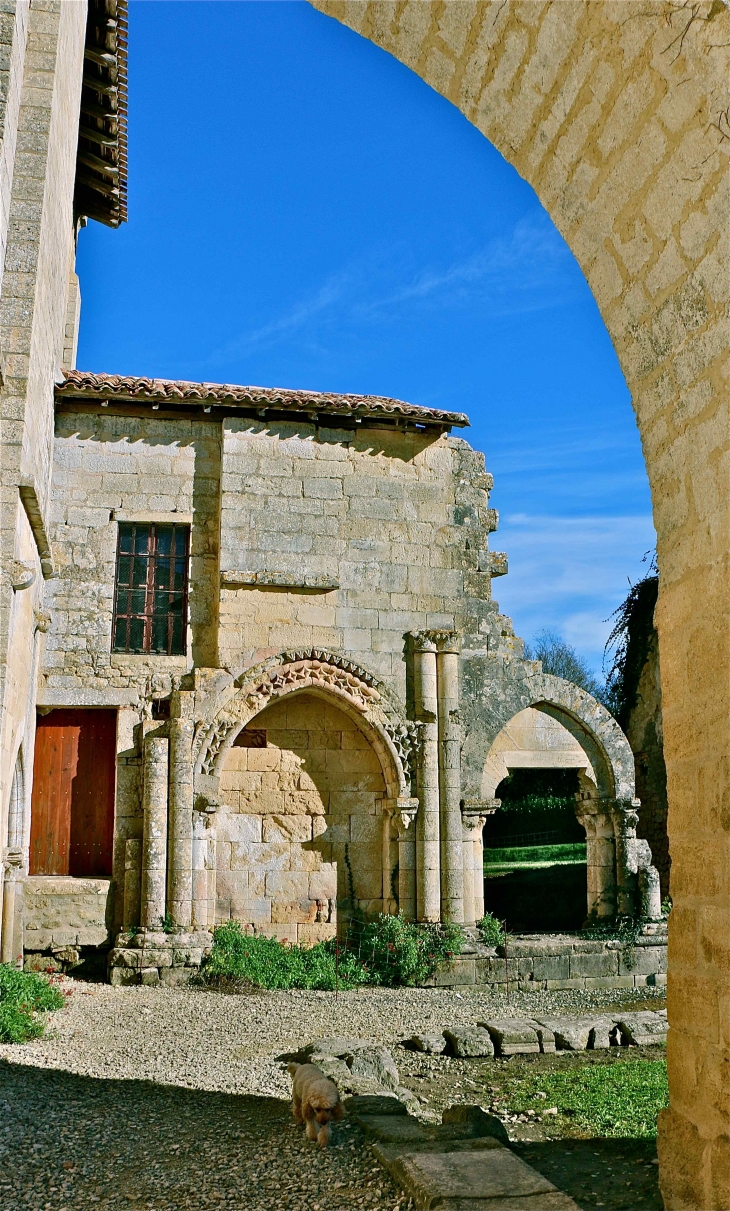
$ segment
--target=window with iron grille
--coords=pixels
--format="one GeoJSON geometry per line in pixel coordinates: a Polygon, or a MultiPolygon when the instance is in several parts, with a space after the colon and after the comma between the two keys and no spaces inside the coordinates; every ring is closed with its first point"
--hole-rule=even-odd
{"type": "Polygon", "coordinates": [[[113,642],[113,652],[152,653],[172,655],[185,654],[188,584],[189,525],[119,523],[118,534],[113,642]]]}

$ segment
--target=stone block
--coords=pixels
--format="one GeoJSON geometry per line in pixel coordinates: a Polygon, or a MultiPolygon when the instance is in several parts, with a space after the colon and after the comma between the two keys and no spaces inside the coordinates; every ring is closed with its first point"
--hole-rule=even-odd
{"type": "Polygon", "coordinates": [[[114,987],[135,985],[140,982],[140,971],[116,966],[110,969],[109,974],[110,984],[114,987]]]}
{"type": "MultiPolygon", "coordinates": [[[[495,1140],[464,1141],[460,1150],[402,1151],[389,1167],[393,1176],[413,1198],[417,1207],[429,1209],[444,1205],[488,1205],[487,1198],[494,1201],[495,1211],[508,1199],[521,1209],[530,1207],[527,1198],[549,1194],[559,1194],[554,1185],[495,1140]]],[[[572,1199],[566,1199],[561,1206],[577,1208],[572,1199]]]]}
{"type": "Polygon", "coordinates": [[[462,1058],[494,1056],[494,1045],[488,1030],[476,1027],[455,1027],[445,1028],[443,1033],[451,1051],[456,1056],[462,1058]]]}
{"type": "Polygon", "coordinates": [[[609,988],[616,989],[629,988],[634,987],[635,982],[633,977],[628,975],[618,976],[613,976],[593,977],[586,977],[584,981],[584,988],[589,989],[609,988]]]}
{"type": "Polygon", "coordinates": [[[570,975],[570,959],[569,954],[557,955],[535,957],[533,961],[533,980],[538,981],[552,981],[568,979],[570,975]]]}
{"type": "Polygon", "coordinates": [[[160,975],[158,967],[142,967],[139,973],[140,982],[144,985],[149,986],[157,986],[160,982],[160,975]]]}
{"type": "Polygon", "coordinates": [[[36,973],[43,972],[61,972],[63,969],[63,963],[47,953],[43,953],[25,952],[23,959],[23,970],[36,973]]]}
{"type": "Polygon", "coordinates": [[[429,1034],[417,1034],[410,1037],[405,1043],[414,1050],[428,1054],[443,1054],[447,1046],[447,1041],[442,1031],[438,1033],[434,1032],[429,1034]]]}
{"type": "Polygon", "coordinates": [[[570,978],[587,977],[594,977],[618,975],[618,953],[605,950],[599,953],[587,953],[571,954],[570,961],[570,978]]]}
{"type": "Polygon", "coordinates": [[[144,948],[140,951],[140,968],[155,967],[169,967],[173,965],[173,948],[158,949],[144,948]]]}
{"type": "Polygon", "coordinates": [[[382,1087],[395,1090],[399,1084],[399,1078],[398,1071],[391,1054],[387,1049],[380,1047],[367,1047],[358,1048],[345,1056],[345,1061],[353,1077],[359,1077],[372,1080],[382,1087]]]}
{"type": "Polygon", "coordinates": [[[115,948],[110,951],[109,958],[109,963],[110,967],[122,969],[136,970],[140,967],[141,951],[133,948],[115,948]]]}
{"type": "Polygon", "coordinates": [[[162,969],[159,974],[161,983],[167,986],[174,987],[179,987],[187,985],[196,973],[194,969],[189,967],[175,967],[162,969]]]}
{"type": "Polygon", "coordinates": [[[264,842],[292,842],[303,843],[312,839],[312,816],[303,814],[297,815],[283,815],[275,814],[263,817],[263,831],[262,836],[264,842]]]}
{"type": "Polygon", "coordinates": [[[618,1027],[620,1032],[622,1045],[637,1045],[641,1046],[661,1044],[666,1042],[668,1026],[666,1018],[650,1011],[642,1011],[635,1013],[623,1014],[618,1020],[618,1027]]]}
{"type": "Polygon", "coordinates": [[[623,975],[652,975],[666,972],[667,958],[667,946],[637,946],[628,951],[619,951],[619,972],[623,975]]]}
{"type": "Polygon", "coordinates": [[[536,1054],[540,1052],[540,1046],[536,1030],[531,1024],[523,1019],[516,1018],[487,1019],[476,1023],[478,1027],[488,1031],[494,1045],[495,1053],[499,1056],[508,1056],[514,1054],[536,1054]]]}
{"type": "Polygon", "coordinates": [[[174,949],[172,953],[172,966],[176,968],[191,967],[199,967],[203,957],[203,948],[184,948],[174,949]]]}
{"type": "Polygon", "coordinates": [[[52,935],[52,948],[62,948],[76,945],[78,938],[78,930],[61,930],[53,930],[52,935]]]}
{"type": "Polygon", "coordinates": [[[428,982],[432,987],[453,987],[474,984],[476,979],[476,961],[467,959],[456,959],[439,969],[428,982]]]}
{"type": "Polygon", "coordinates": [[[442,1125],[465,1125],[472,1136],[486,1138],[490,1136],[506,1146],[509,1142],[509,1137],[503,1123],[497,1116],[487,1113],[479,1105],[465,1105],[461,1104],[449,1107],[442,1112],[442,1125]]]}

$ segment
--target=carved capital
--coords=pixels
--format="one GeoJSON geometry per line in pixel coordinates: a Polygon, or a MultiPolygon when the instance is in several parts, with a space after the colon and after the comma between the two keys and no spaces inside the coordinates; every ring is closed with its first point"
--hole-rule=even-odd
{"type": "Polygon", "coordinates": [[[477,815],[486,817],[495,813],[501,806],[501,800],[496,798],[483,799],[473,798],[466,798],[461,800],[461,807],[462,815],[477,815]]]}

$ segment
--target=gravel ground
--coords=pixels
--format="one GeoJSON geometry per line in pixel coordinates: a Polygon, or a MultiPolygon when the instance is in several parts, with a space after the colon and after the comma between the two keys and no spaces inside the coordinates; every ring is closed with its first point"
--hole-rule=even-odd
{"type": "MultiPolygon", "coordinates": [[[[485,989],[362,989],[339,994],[292,991],[228,996],[205,990],[116,988],[64,980],[60,986],[69,993],[67,1007],[52,1016],[45,1038],[20,1046],[0,1046],[0,1205],[11,1211],[69,1211],[94,1207],[156,1209],[216,1206],[251,1211],[274,1211],[305,1206],[311,1211],[356,1207],[404,1211],[409,1203],[375,1164],[353,1124],[338,1126],[331,1149],[321,1154],[294,1124],[289,1111],[290,1081],[276,1057],[313,1039],[336,1034],[367,1038],[391,1044],[410,1034],[452,1024],[473,1024],[479,1014],[505,1009],[505,997],[485,989]]],[[[510,1012],[583,1012],[590,1008],[661,1006],[660,997],[609,992],[512,993],[510,1012]]]]}

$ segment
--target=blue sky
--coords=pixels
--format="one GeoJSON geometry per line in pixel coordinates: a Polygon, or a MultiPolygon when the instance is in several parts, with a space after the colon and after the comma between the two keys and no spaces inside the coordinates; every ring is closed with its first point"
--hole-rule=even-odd
{"type": "Polygon", "coordinates": [[[509,553],[510,574],[493,585],[501,606],[528,640],[544,625],[558,630],[598,669],[610,614],[645,568],[640,559],[654,543],[648,486],[629,395],[611,344],[582,273],[531,189],[457,110],[393,58],[304,3],[261,0],[164,2],[132,0],[130,7],[130,222],[116,233],[92,222],[80,235],[78,264],[83,298],[79,367],[112,372],[381,394],[469,413],[473,427],[462,435],[485,452],[502,521],[491,545],[509,553]]]}

